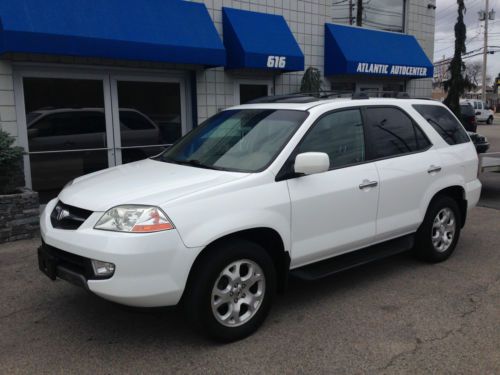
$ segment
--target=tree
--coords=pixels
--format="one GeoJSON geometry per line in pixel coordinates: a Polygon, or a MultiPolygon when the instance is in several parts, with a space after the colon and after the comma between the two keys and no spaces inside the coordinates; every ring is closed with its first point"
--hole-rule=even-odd
{"type": "Polygon", "coordinates": [[[305,93],[319,93],[321,89],[322,82],[321,77],[321,73],[318,69],[313,67],[309,67],[305,72],[301,82],[300,92],[305,93]]]}
{"type": "Polygon", "coordinates": [[[475,90],[478,87],[482,78],[482,63],[477,61],[466,64],[466,71],[465,69],[466,77],[470,83],[473,87],[475,90]]]}
{"type": "Polygon", "coordinates": [[[464,0],[457,0],[458,8],[458,14],[457,21],[454,28],[455,34],[455,48],[454,55],[449,67],[450,77],[448,80],[444,81],[444,89],[448,94],[444,102],[459,118],[460,116],[460,108],[459,104],[460,98],[468,87],[470,87],[470,83],[465,73],[465,64],[463,63],[462,56],[466,51],[465,40],[466,42],[466,27],[464,21],[464,15],[466,11],[464,0]]]}

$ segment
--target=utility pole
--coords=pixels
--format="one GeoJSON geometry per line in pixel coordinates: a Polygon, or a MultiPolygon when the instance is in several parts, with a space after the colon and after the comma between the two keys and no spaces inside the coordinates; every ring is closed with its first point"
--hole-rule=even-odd
{"type": "Polygon", "coordinates": [[[353,4],[352,0],[349,0],[349,24],[352,25],[353,23],[353,4]]]}
{"type": "Polygon", "coordinates": [[[489,9],[489,0],[485,0],[486,4],[484,15],[485,26],[484,31],[484,35],[483,58],[482,81],[482,100],[485,104],[486,102],[486,86],[487,66],[488,44],[488,31],[489,9]]]}
{"type": "Polygon", "coordinates": [[[363,0],[357,0],[357,4],[356,21],[356,25],[358,26],[362,26],[363,5],[363,0]]]}

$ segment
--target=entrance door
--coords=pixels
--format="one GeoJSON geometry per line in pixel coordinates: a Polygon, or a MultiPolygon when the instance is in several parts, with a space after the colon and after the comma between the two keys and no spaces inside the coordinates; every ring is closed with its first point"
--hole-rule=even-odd
{"type": "Polygon", "coordinates": [[[153,78],[142,76],[115,76],[111,74],[88,74],[72,71],[57,73],[41,70],[35,71],[28,70],[16,72],[15,79],[16,104],[19,124],[26,123],[26,127],[20,127],[19,134],[20,143],[28,151],[25,160],[25,174],[27,186],[38,192],[42,205],[55,197],[66,183],[75,178],[101,169],[146,158],[158,154],[187,131],[185,108],[186,97],[184,80],[180,77],[171,79],[153,78]]]}
{"type": "Polygon", "coordinates": [[[22,89],[24,93],[24,110],[26,118],[26,132],[28,155],[28,166],[32,173],[27,173],[27,181],[35,191],[39,192],[40,201],[44,203],[56,196],[65,184],[76,177],[114,165],[113,140],[111,129],[111,113],[105,109],[109,106],[109,84],[106,76],[91,76],[78,78],[24,77],[22,81],[22,89]]]}
{"type": "Polygon", "coordinates": [[[184,89],[182,80],[168,80],[160,81],[156,79],[147,80],[143,78],[118,77],[112,76],[113,125],[115,137],[116,160],[118,164],[132,162],[156,155],[178,139],[186,132],[183,108],[184,104],[184,89]]]}

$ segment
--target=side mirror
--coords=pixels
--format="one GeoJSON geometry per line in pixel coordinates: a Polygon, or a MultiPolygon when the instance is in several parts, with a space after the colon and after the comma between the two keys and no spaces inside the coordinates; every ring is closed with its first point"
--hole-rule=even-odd
{"type": "Polygon", "coordinates": [[[329,170],[330,164],[329,156],[325,153],[321,152],[306,152],[297,155],[295,159],[294,169],[294,173],[307,175],[325,172],[329,170]]]}
{"type": "Polygon", "coordinates": [[[481,112],[476,112],[475,115],[481,115],[481,112]]]}

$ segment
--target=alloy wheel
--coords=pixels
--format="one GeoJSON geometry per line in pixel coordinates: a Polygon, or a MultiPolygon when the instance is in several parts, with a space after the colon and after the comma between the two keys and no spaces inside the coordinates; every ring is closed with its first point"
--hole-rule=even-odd
{"type": "Polygon", "coordinates": [[[455,216],[453,212],[450,208],[446,207],[439,211],[434,219],[432,227],[432,243],[435,250],[439,252],[444,252],[449,249],[453,242],[455,236],[456,228],[456,221],[455,216]]]}
{"type": "Polygon", "coordinates": [[[217,321],[221,324],[228,327],[235,327],[240,326],[249,321],[257,312],[262,304],[265,293],[266,282],[264,273],[261,267],[253,261],[248,259],[242,259],[230,263],[218,276],[212,289],[211,301],[212,311],[217,321]]]}

